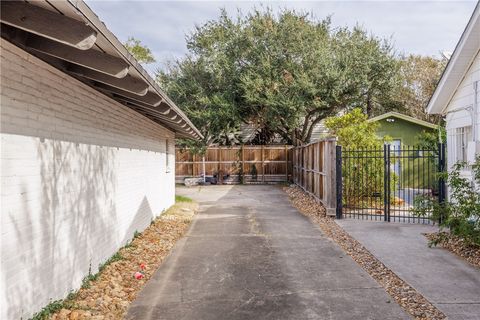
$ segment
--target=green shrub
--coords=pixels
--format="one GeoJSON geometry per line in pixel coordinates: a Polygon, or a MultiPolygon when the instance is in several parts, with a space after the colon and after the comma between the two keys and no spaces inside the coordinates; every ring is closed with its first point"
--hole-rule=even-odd
{"type": "MultiPolygon", "coordinates": [[[[345,205],[352,206],[359,208],[371,206],[382,206],[384,199],[384,161],[383,157],[384,143],[392,140],[387,136],[383,140],[378,138],[376,131],[378,127],[378,123],[368,121],[368,116],[362,112],[361,108],[356,108],[342,116],[332,117],[326,119],[325,124],[331,134],[338,138],[338,144],[343,147],[344,155],[351,157],[359,157],[358,159],[344,160],[342,165],[343,187],[343,200],[345,205]],[[355,150],[353,153],[348,153],[349,150],[355,150]]],[[[398,179],[392,171],[390,184],[394,187],[398,179]]],[[[393,195],[390,199],[394,200],[393,195]]]]}
{"type": "Polygon", "coordinates": [[[439,174],[448,182],[450,198],[450,200],[439,204],[436,198],[425,196],[420,196],[415,199],[414,214],[421,216],[432,215],[432,219],[439,222],[442,228],[448,228],[452,234],[459,236],[465,240],[467,244],[474,245],[480,245],[480,154],[472,165],[473,175],[473,181],[461,175],[461,171],[467,164],[463,162],[456,163],[451,172],[439,174]]]}
{"type": "Polygon", "coordinates": [[[62,300],[57,300],[51,302],[40,311],[36,313],[32,316],[31,320],[45,320],[49,319],[51,315],[64,308],[64,301],[62,300]]]}

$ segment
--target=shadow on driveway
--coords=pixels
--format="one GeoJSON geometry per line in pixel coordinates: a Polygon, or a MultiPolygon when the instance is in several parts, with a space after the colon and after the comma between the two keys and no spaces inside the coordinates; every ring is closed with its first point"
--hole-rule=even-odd
{"type": "Polygon", "coordinates": [[[172,253],[157,271],[129,309],[127,319],[341,319],[411,319],[363,269],[359,266],[334,243],[326,238],[317,226],[312,223],[291,206],[286,194],[277,186],[206,186],[208,187],[178,188],[176,193],[190,197],[200,202],[200,211],[186,236],[178,242],[172,253]]]}

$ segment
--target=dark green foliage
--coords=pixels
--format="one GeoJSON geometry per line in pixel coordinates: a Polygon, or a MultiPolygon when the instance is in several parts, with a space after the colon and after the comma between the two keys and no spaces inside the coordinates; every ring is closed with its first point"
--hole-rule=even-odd
{"type": "Polygon", "coordinates": [[[428,131],[424,131],[416,137],[417,141],[418,141],[417,146],[424,149],[431,150],[435,150],[437,155],[438,153],[438,144],[441,143],[446,143],[446,131],[444,127],[440,126],[439,126],[437,131],[435,133],[428,131]]]}
{"type": "MultiPolygon", "coordinates": [[[[342,168],[344,195],[345,204],[352,206],[361,207],[370,203],[379,201],[383,204],[384,192],[384,161],[382,157],[377,156],[383,153],[383,144],[390,139],[384,136],[384,140],[379,139],[376,134],[378,123],[368,121],[368,116],[362,112],[361,108],[357,108],[342,116],[326,118],[325,124],[332,134],[338,138],[338,145],[342,146],[344,151],[353,150],[363,150],[363,153],[358,153],[358,156],[363,156],[361,162],[355,163],[353,162],[343,163],[342,168]],[[380,197],[373,197],[374,192],[380,194],[380,197]],[[365,186],[365,181],[369,181],[368,187],[365,186]],[[368,153],[371,157],[365,157],[368,153]],[[376,185],[376,189],[372,188],[376,185]]],[[[393,172],[391,175],[391,185],[394,185],[398,178],[393,172]]]]}
{"type": "Polygon", "coordinates": [[[268,143],[278,134],[286,142],[309,142],[314,126],[326,117],[334,115],[341,110],[361,107],[369,114],[392,99],[393,89],[399,85],[398,64],[389,41],[372,36],[360,28],[333,28],[329,18],[318,20],[307,14],[286,10],[277,15],[268,9],[262,11],[256,10],[232,20],[223,10],[218,19],[197,27],[187,38],[188,55],[170,64],[169,69],[158,73],[158,80],[172,98],[185,112],[205,137],[203,144],[218,143],[225,145],[239,142],[236,134],[243,123],[253,124],[258,129],[257,142],[268,143]]]}
{"type": "Polygon", "coordinates": [[[187,149],[191,154],[195,155],[196,154],[201,156],[205,155],[207,150],[207,146],[204,141],[195,140],[189,139],[180,139],[176,142],[181,151],[183,152],[187,149]]]}
{"type": "Polygon", "coordinates": [[[461,162],[456,164],[451,172],[447,173],[442,173],[441,177],[448,181],[450,200],[443,203],[438,203],[434,198],[426,196],[420,196],[415,199],[414,213],[421,216],[425,216],[430,213],[435,221],[440,221],[442,227],[449,229],[452,234],[462,237],[468,244],[480,245],[480,192],[479,188],[480,184],[480,156],[477,156],[475,163],[471,165],[473,172],[473,182],[461,174],[462,170],[468,164],[461,162]]]}

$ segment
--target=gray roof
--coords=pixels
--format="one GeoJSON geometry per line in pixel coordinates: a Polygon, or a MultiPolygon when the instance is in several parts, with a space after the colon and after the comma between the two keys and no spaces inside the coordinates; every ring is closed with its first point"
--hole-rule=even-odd
{"type": "Polygon", "coordinates": [[[165,93],[115,36],[89,7],[82,0],[72,0],[52,1],[40,0],[38,1],[1,1],[1,7],[2,37],[55,67],[138,112],[175,132],[177,137],[200,139],[202,135],[186,116],[165,93]]]}

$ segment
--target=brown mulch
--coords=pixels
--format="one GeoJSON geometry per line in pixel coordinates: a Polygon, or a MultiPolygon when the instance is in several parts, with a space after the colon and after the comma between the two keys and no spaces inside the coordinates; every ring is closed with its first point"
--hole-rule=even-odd
{"type": "Polygon", "coordinates": [[[436,243],[440,246],[452,252],[465,260],[474,266],[480,268],[480,246],[466,243],[463,239],[447,232],[438,232],[434,233],[429,233],[424,235],[429,239],[430,243],[436,243]]]}
{"type": "Polygon", "coordinates": [[[129,305],[162,262],[168,255],[176,242],[186,233],[197,209],[197,203],[179,202],[158,218],[127,246],[119,250],[122,259],[106,266],[95,281],[91,281],[89,288],[82,288],[64,303],[65,307],[49,318],[54,320],[69,319],[73,320],[80,319],[123,319],[129,305]],[[145,264],[144,278],[139,280],[134,278],[135,272],[141,271],[141,264],[145,264]]]}
{"type": "Polygon", "coordinates": [[[311,196],[298,187],[292,186],[283,188],[289,196],[291,202],[300,212],[311,219],[314,223],[318,224],[322,231],[335,242],[376,280],[397,303],[408,313],[416,319],[446,319],[446,316],[424,297],[399,277],[376,258],[364,247],[339,226],[335,222],[333,218],[326,216],[324,207],[311,196]]]}

